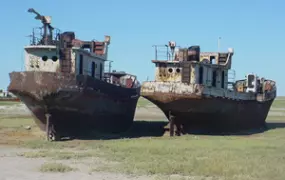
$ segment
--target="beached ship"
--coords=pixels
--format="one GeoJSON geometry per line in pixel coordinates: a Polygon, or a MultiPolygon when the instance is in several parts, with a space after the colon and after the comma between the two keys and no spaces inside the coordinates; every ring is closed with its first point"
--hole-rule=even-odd
{"type": "Polygon", "coordinates": [[[105,36],[105,41],[83,41],[75,38],[74,32],[61,32],[50,25],[50,17],[41,15],[32,8],[27,11],[37,14],[36,19],[41,20],[44,26],[40,28],[40,35],[37,39],[37,29],[33,29],[32,39],[30,45],[25,47],[25,72],[10,72],[10,83],[7,89],[18,97],[31,111],[39,127],[46,132],[48,140],[57,140],[66,135],[71,136],[76,135],[80,132],[87,132],[95,130],[106,132],[116,133],[126,131],[132,124],[138,99],[140,95],[140,84],[134,75],[123,72],[105,72],[105,65],[108,55],[108,47],[110,43],[110,36],[105,36]]]}
{"type": "Polygon", "coordinates": [[[188,48],[177,48],[176,43],[171,40],[167,46],[165,44],[166,50],[161,50],[162,47],[156,45],[156,55],[155,60],[151,61],[155,64],[155,80],[143,82],[141,89],[141,95],[159,107],[164,113],[169,121],[170,135],[191,132],[191,127],[203,131],[230,132],[234,132],[247,129],[263,127],[272,103],[276,96],[276,84],[274,81],[259,77],[253,73],[247,74],[245,79],[235,81],[235,72],[231,69],[232,59],[234,53],[233,49],[229,47],[228,52],[200,52],[200,46],[192,46],[188,48]],[[163,59],[158,57],[162,52],[167,52],[163,59]]]}

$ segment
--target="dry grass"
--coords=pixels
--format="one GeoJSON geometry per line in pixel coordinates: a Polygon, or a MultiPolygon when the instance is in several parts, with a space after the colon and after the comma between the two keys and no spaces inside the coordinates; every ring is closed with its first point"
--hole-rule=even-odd
{"type": "Polygon", "coordinates": [[[58,172],[62,173],[67,172],[74,171],[75,169],[69,166],[65,165],[61,163],[43,163],[45,164],[41,165],[40,170],[42,172],[58,172]]]}
{"type": "Polygon", "coordinates": [[[39,140],[25,145],[28,147],[39,148],[39,152],[29,152],[23,155],[26,157],[45,157],[55,159],[63,159],[97,157],[113,162],[118,162],[118,164],[107,164],[94,168],[95,171],[109,171],[131,174],[147,174],[152,175],[156,174],[165,175],[178,174],[186,176],[207,176],[224,178],[229,179],[280,179],[285,176],[285,153],[285,132],[284,128],[277,128],[259,134],[255,134],[251,136],[196,136],[190,135],[172,138],[167,137],[149,138],[127,139],[103,141],[98,140],[92,141],[74,141],[55,143],[50,143],[39,140]]]}
{"type": "Polygon", "coordinates": [[[21,102],[13,101],[0,101],[0,106],[6,106],[13,105],[17,105],[21,104],[21,102]]]}
{"type": "MultiPolygon", "coordinates": [[[[28,131],[23,128],[23,124],[28,125],[33,121],[31,119],[17,118],[0,120],[0,133],[5,132],[1,139],[6,139],[10,136],[8,132],[13,131],[20,134],[26,132],[31,138],[26,138],[18,143],[18,145],[38,150],[19,154],[28,158],[49,158],[55,160],[81,159],[94,157],[103,159],[107,162],[117,162],[115,163],[104,163],[100,166],[94,165],[93,171],[109,171],[131,174],[146,174],[155,175],[162,177],[173,174],[178,174],[182,176],[201,177],[215,177],[214,179],[261,180],[265,180],[269,179],[274,180],[284,179],[285,175],[285,117],[279,116],[269,116],[267,120],[270,124],[270,129],[262,133],[258,133],[248,136],[244,135],[226,136],[204,136],[187,135],[180,137],[171,138],[166,136],[161,137],[120,139],[114,140],[77,140],[62,142],[46,142],[43,137],[38,138],[34,133],[38,130],[33,125],[32,130],[28,131]]],[[[48,172],[62,172],[71,171],[72,168],[62,164],[52,163],[48,163],[41,166],[41,171],[48,172]]],[[[284,107],[279,102],[278,107],[284,107]]]]}
{"type": "Polygon", "coordinates": [[[283,99],[278,99],[274,100],[274,101],[272,105],[272,107],[277,108],[281,108],[279,107],[284,108],[285,108],[285,100],[283,99]]]}
{"type": "Polygon", "coordinates": [[[70,151],[67,149],[63,150],[45,150],[33,151],[20,153],[17,155],[22,156],[28,158],[51,158],[55,160],[60,160],[77,159],[87,158],[89,157],[96,156],[99,154],[95,152],[97,151],[73,151],[75,152],[70,151]]]}
{"type": "Polygon", "coordinates": [[[140,97],[137,104],[137,107],[145,107],[153,105],[153,106],[155,105],[148,100],[142,97],[140,97]]]}
{"type": "Polygon", "coordinates": [[[282,179],[285,175],[284,169],[285,169],[285,128],[276,128],[259,134],[255,134],[251,136],[197,136],[189,135],[181,137],[172,138],[166,137],[129,139],[83,141],[77,140],[66,142],[53,142],[49,143],[42,140],[30,141],[24,147],[39,148],[39,152],[28,152],[23,156],[28,157],[44,157],[58,160],[63,159],[75,159],[79,160],[85,158],[98,157],[106,160],[106,162],[118,162],[112,165],[105,163],[100,166],[95,165],[93,171],[108,171],[139,175],[142,174],[157,175],[161,176],[175,174],[186,176],[203,176],[216,177],[228,179],[246,179],[250,180],[259,179],[282,179]]]}

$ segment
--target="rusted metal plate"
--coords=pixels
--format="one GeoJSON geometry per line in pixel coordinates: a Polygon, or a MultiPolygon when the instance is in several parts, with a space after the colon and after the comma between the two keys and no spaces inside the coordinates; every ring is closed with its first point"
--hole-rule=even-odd
{"type": "Polygon", "coordinates": [[[167,117],[168,112],[170,112],[174,115],[177,122],[181,125],[185,131],[193,126],[201,125],[201,128],[205,127],[209,128],[214,127],[219,130],[228,131],[262,127],[264,124],[271,105],[276,95],[276,90],[262,94],[256,95],[252,93],[238,92],[220,88],[211,88],[196,84],[190,84],[175,82],[143,82],[141,90],[141,95],[155,104],[164,112],[167,117]]]}
{"type": "Polygon", "coordinates": [[[21,99],[21,100],[31,111],[35,117],[36,122],[42,130],[45,130],[46,121],[45,114],[47,113],[51,114],[51,118],[56,127],[58,132],[61,133],[72,131],[74,133],[87,130],[84,128],[88,128],[91,130],[98,130],[116,132],[124,131],[130,127],[133,121],[136,106],[140,93],[140,87],[136,88],[124,88],[87,76],[82,75],[76,77],[72,74],[68,75],[62,75],[61,73],[39,72],[28,71],[26,72],[14,72],[10,73],[11,82],[8,88],[8,90],[21,99]]]}

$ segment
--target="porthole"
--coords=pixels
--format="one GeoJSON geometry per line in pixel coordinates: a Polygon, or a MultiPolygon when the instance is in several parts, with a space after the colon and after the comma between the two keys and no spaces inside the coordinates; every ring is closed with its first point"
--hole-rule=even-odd
{"type": "Polygon", "coordinates": [[[48,57],[46,56],[42,56],[42,60],[45,61],[49,60],[48,59],[48,57]]]}
{"type": "Polygon", "coordinates": [[[173,71],[172,67],[171,69],[170,67],[168,70],[169,73],[172,73],[173,71]]]}
{"type": "Polygon", "coordinates": [[[178,67],[176,70],[177,73],[180,73],[180,69],[178,67]]]}
{"type": "Polygon", "coordinates": [[[56,62],[58,59],[58,57],[56,56],[52,56],[52,61],[56,62]]]}

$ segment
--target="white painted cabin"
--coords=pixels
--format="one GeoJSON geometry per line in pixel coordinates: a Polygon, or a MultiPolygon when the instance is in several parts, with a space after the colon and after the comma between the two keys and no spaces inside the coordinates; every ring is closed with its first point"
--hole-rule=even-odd
{"type": "MultiPolygon", "coordinates": [[[[48,45],[33,45],[25,47],[25,71],[38,71],[55,72],[59,72],[59,61],[60,61],[56,46],[48,45]]],[[[104,67],[107,56],[105,55],[97,55],[94,53],[86,51],[88,50],[81,49],[74,47],[72,53],[71,58],[72,66],[72,70],[71,68],[72,73],[87,75],[92,76],[99,79],[102,79],[104,72],[104,67]]]]}

